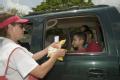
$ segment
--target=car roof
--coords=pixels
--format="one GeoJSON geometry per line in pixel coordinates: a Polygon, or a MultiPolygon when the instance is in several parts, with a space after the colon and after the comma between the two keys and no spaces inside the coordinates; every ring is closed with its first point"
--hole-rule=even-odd
{"type": "Polygon", "coordinates": [[[95,6],[82,8],[78,7],[77,6],[66,9],[61,9],[63,10],[58,9],[56,10],[50,11],[36,12],[30,13],[29,15],[25,15],[28,16],[40,15],[44,16],[44,15],[57,14],[65,13],[72,12],[85,11],[95,10],[99,10],[103,9],[103,10],[107,8],[110,8],[110,6],[106,5],[97,5],[95,6]]]}
{"type": "Polygon", "coordinates": [[[40,20],[45,19],[51,18],[64,17],[74,16],[78,16],[83,14],[84,16],[84,14],[91,15],[89,14],[95,15],[100,13],[102,15],[106,14],[106,12],[113,13],[111,14],[116,13],[114,14],[118,13],[117,14],[119,13],[115,7],[107,5],[95,5],[95,6],[83,8],[77,7],[70,8],[66,10],[67,9],[63,10],[62,10],[49,11],[48,13],[48,11],[42,12],[37,12],[31,13],[28,15],[24,16],[24,18],[28,18],[31,19],[31,20],[36,18],[37,20],[39,17],[40,20]]]}

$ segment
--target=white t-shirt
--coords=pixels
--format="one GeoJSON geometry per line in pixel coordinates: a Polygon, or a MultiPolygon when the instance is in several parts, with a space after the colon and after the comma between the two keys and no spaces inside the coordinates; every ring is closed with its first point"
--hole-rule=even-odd
{"type": "Polygon", "coordinates": [[[0,37],[0,76],[3,76],[4,74],[7,63],[8,58],[12,50],[13,50],[17,47],[21,47],[19,48],[17,48],[13,53],[11,57],[10,56],[9,66],[6,77],[9,79],[7,80],[27,80],[27,77],[30,72],[36,67],[38,66],[38,65],[34,59],[32,57],[33,54],[23,47],[22,47],[19,45],[13,42],[13,41],[6,38],[4,38],[0,37]]]}

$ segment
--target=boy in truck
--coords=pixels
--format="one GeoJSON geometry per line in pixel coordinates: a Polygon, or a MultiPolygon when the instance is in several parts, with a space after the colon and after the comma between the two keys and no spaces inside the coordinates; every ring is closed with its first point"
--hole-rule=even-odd
{"type": "Polygon", "coordinates": [[[75,52],[79,53],[86,52],[86,48],[84,47],[86,40],[86,35],[82,32],[77,32],[73,34],[73,39],[72,43],[73,47],[75,50],[75,52]]]}

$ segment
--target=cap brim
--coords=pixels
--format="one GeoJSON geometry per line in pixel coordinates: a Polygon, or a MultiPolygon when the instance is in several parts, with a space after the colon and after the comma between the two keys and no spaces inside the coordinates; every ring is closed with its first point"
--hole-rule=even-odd
{"type": "Polygon", "coordinates": [[[14,22],[21,23],[28,23],[30,21],[27,19],[19,19],[16,21],[14,22]]]}

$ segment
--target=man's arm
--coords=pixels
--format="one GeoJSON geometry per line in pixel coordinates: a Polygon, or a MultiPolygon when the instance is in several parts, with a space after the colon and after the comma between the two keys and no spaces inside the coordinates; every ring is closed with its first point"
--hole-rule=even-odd
{"type": "Polygon", "coordinates": [[[50,58],[49,60],[42,64],[37,66],[37,67],[30,72],[30,74],[31,74],[39,78],[44,78],[45,75],[50,71],[54,64],[55,64],[56,60],[55,58],[50,58]]]}
{"type": "MultiPolygon", "coordinates": [[[[40,59],[44,56],[47,55],[48,51],[48,48],[49,46],[43,50],[38,52],[33,55],[33,59],[36,60],[40,59]]],[[[55,48],[58,48],[62,45],[60,44],[55,42],[50,45],[51,46],[55,48]]]]}
{"type": "Polygon", "coordinates": [[[45,54],[46,56],[48,52],[48,48],[45,48],[45,49],[34,54],[32,57],[34,60],[38,60],[45,56],[45,54]]]}
{"type": "Polygon", "coordinates": [[[34,69],[29,73],[39,78],[42,78],[48,73],[55,63],[57,59],[58,58],[65,55],[65,51],[66,50],[63,49],[59,50],[55,53],[52,54],[49,60],[40,65],[39,65],[34,69]]]}

